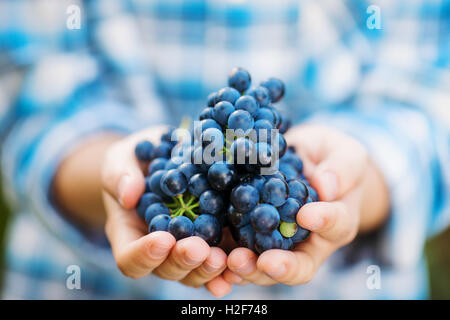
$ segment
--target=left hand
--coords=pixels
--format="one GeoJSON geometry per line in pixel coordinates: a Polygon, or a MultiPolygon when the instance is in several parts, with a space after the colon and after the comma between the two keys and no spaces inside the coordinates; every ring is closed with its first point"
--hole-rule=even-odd
{"type": "Polygon", "coordinates": [[[372,229],[380,225],[385,219],[388,213],[389,203],[387,188],[381,176],[370,160],[364,147],[356,140],[340,132],[325,127],[313,125],[305,125],[292,128],[286,135],[287,145],[294,145],[304,163],[304,173],[312,185],[318,192],[321,201],[304,205],[297,215],[297,224],[313,232],[307,240],[299,244],[291,251],[275,249],[269,250],[258,256],[248,248],[236,248],[230,254],[227,261],[228,268],[224,273],[224,278],[231,283],[240,284],[252,283],[267,286],[281,283],[292,286],[306,283],[312,280],[318,269],[333,252],[352,241],[358,232],[372,229]]]}

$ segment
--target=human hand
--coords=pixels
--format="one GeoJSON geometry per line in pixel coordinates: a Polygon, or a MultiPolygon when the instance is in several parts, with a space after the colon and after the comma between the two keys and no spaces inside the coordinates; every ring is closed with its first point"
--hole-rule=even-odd
{"type": "Polygon", "coordinates": [[[304,163],[304,173],[312,185],[318,192],[321,201],[303,205],[297,215],[297,221],[300,226],[312,231],[310,238],[299,244],[291,251],[275,249],[264,252],[259,256],[247,248],[236,248],[229,254],[227,262],[228,268],[224,273],[224,277],[228,282],[238,284],[252,283],[266,286],[281,283],[293,286],[309,282],[329,255],[354,239],[358,232],[372,229],[381,224],[387,216],[389,203],[387,188],[381,176],[370,160],[364,147],[356,140],[338,131],[321,126],[307,125],[293,128],[286,133],[287,144],[294,146],[304,163]]]}
{"type": "Polygon", "coordinates": [[[161,231],[148,234],[148,227],[138,216],[134,209],[140,197],[145,191],[144,173],[146,172],[148,164],[139,163],[134,154],[134,149],[137,143],[143,140],[148,140],[157,145],[160,137],[164,131],[164,127],[157,127],[141,131],[116,142],[110,146],[106,154],[102,170],[103,198],[107,217],[105,226],[106,234],[110,242],[115,260],[122,273],[132,278],[138,278],[153,274],[164,279],[179,281],[188,286],[199,287],[204,285],[214,296],[219,297],[228,293],[231,289],[231,285],[223,279],[221,275],[226,266],[226,254],[219,247],[210,247],[201,237],[191,237],[183,239],[177,242],[170,233],[161,231]]]}

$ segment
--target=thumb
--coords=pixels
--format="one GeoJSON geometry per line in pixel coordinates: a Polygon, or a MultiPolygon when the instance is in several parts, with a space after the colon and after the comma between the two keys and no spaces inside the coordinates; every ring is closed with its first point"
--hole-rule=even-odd
{"type": "Polygon", "coordinates": [[[347,137],[343,140],[330,142],[317,166],[314,171],[311,181],[312,185],[317,189],[320,199],[326,201],[332,201],[340,198],[359,183],[368,165],[368,157],[365,148],[357,141],[351,138],[347,137]]]}
{"type": "Polygon", "coordinates": [[[126,209],[131,209],[135,207],[141,195],[145,190],[145,179],[140,165],[134,155],[130,150],[126,150],[127,146],[124,146],[120,143],[111,148],[107,153],[105,159],[104,166],[102,169],[102,184],[104,189],[112,196],[126,209]]]}

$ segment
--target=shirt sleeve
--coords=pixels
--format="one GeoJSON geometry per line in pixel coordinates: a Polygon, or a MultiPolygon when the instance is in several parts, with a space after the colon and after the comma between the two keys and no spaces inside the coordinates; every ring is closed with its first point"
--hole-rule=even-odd
{"type": "Polygon", "coordinates": [[[67,30],[64,12],[68,5],[66,1],[52,1],[52,5],[31,1],[5,1],[0,4],[0,11],[11,13],[0,23],[0,42],[3,46],[0,60],[0,81],[11,85],[0,88],[0,96],[8,99],[0,99],[0,111],[1,163],[5,190],[15,212],[30,212],[36,215],[47,230],[86,257],[90,251],[94,261],[99,254],[108,254],[107,250],[102,250],[108,245],[103,235],[86,235],[82,229],[69,222],[53,203],[50,192],[52,180],[61,160],[81,143],[88,136],[107,131],[128,133],[163,121],[160,103],[153,92],[151,81],[145,77],[146,71],[139,67],[139,50],[123,50],[113,55],[114,47],[111,43],[120,43],[119,38],[136,38],[131,20],[120,20],[120,14],[95,15],[95,7],[90,11],[93,15],[82,20],[82,28],[78,30],[67,30]],[[110,19],[122,21],[123,33],[117,37],[109,37],[110,43],[104,41],[95,47],[91,42],[101,29],[106,38],[104,23],[110,23],[110,19]],[[17,16],[21,16],[33,9],[41,13],[33,18],[37,25],[32,25],[16,20],[17,16]],[[127,95],[132,87],[134,96],[127,95]]]}

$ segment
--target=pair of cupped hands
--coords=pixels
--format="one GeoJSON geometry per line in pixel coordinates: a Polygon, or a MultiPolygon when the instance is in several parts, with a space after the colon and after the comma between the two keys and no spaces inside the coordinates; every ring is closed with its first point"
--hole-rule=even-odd
{"type": "Polygon", "coordinates": [[[225,234],[222,243],[217,247],[210,247],[201,237],[190,237],[177,241],[170,233],[160,231],[148,234],[148,227],[138,216],[134,209],[145,188],[145,166],[137,160],[134,154],[135,145],[142,140],[149,140],[156,144],[164,131],[164,127],[154,127],[135,133],[116,142],[108,149],[102,171],[103,196],[107,217],[105,228],[116,263],[123,274],[132,278],[140,278],[152,274],[164,279],[178,281],[187,286],[196,287],[205,286],[210,293],[217,297],[221,297],[229,293],[234,285],[244,285],[250,283],[263,286],[268,286],[280,283],[292,286],[306,283],[312,280],[321,265],[330,254],[353,240],[358,232],[360,221],[360,209],[363,197],[363,183],[369,162],[365,148],[356,140],[340,132],[325,127],[314,125],[302,125],[291,129],[285,134],[288,145],[294,146],[304,163],[304,173],[312,185],[318,192],[321,201],[304,205],[297,214],[297,221],[300,226],[313,231],[309,238],[295,247],[292,251],[273,249],[258,255],[246,248],[237,247],[229,234],[225,234]]]}

